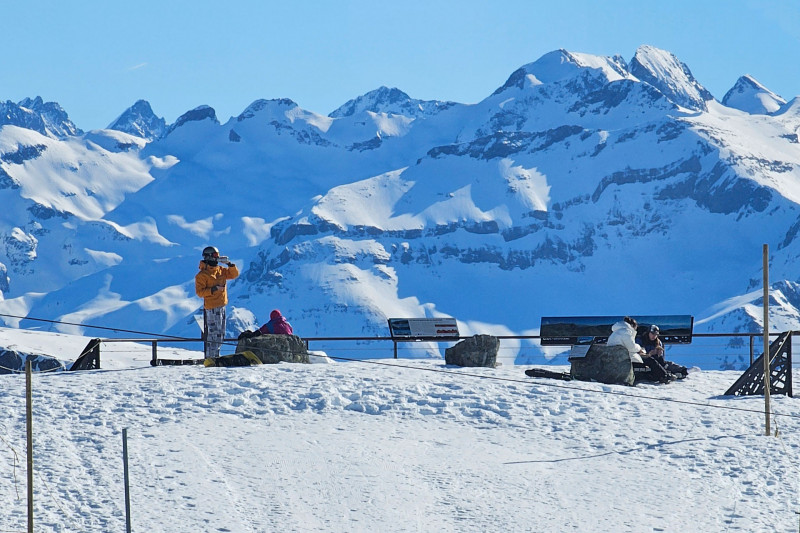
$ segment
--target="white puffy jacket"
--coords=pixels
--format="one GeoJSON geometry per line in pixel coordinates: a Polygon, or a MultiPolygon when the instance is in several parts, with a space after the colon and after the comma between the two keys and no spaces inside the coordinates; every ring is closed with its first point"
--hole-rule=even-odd
{"type": "Polygon", "coordinates": [[[636,334],[636,330],[629,324],[623,320],[616,323],[612,326],[612,334],[608,337],[607,345],[620,345],[625,347],[628,351],[632,362],[642,363],[643,361],[639,353],[642,348],[635,342],[636,334]]]}

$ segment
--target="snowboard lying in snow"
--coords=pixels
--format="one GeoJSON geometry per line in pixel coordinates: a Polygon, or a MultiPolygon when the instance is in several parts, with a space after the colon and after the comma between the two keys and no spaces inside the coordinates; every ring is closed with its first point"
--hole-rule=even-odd
{"type": "Polygon", "coordinates": [[[214,366],[219,367],[235,367],[257,365],[262,364],[261,360],[251,351],[245,351],[216,358],[206,358],[203,363],[206,367],[210,367],[214,366]]]}
{"type": "Polygon", "coordinates": [[[172,366],[195,365],[199,365],[204,364],[204,359],[165,359],[157,358],[159,359],[150,361],[151,366],[172,366]]]}

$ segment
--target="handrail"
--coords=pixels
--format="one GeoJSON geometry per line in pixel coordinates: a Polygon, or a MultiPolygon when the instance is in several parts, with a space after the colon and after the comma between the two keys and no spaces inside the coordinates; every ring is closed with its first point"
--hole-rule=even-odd
{"type": "MultiPolygon", "coordinates": [[[[308,349],[310,342],[377,341],[392,342],[394,346],[394,359],[398,358],[397,344],[401,342],[452,342],[472,338],[463,335],[446,338],[440,337],[418,337],[414,338],[383,336],[350,336],[301,337],[308,349]]],[[[142,337],[138,338],[103,338],[98,340],[103,343],[127,342],[152,343],[152,362],[156,362],[158,358],[157,353],[158,343],[204,342],[202,338],[175,337],[142,337]]],[[[691,337],[708,338],[733,337],[750,337],[750,363],[754,361],[754,339],[762,337],[763,333],[734,332],[730,333],[702,333],[694,332],[691,337]]],[[[531,340],[540,339],[541,335],[494,335],[498,340],[531,340]]],[[[224,338],[223,343],[237,342],[238,338],[224,338]]],[[[770,332],[767,336],[772,337],[780,336],[781,332],[770,332]]],[[[99,368],[99,345],[97,351],[96,368],[99,368]]],[[[792,331],[793,334],[800,333],[792,331]]]]}

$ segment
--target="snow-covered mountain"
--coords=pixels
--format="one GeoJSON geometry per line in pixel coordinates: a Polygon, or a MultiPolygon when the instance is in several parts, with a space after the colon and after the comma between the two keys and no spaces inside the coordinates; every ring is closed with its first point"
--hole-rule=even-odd
{"type": "Polygon", "coordinates": [[[725,95],[722,100],[723,105],[734,108],[753,114],[769,114],[778,111],[786,102],[783,98],[766,88],[750,75],[746,75],[739,78],[735,84],[725,95]]]}
{"type": "MultiPolygon", "coordinates": [[[[693,314],[699,331],[751,331],[760,327],[756,290],[761,282],[761,245],[770,244],[776,324],[800,329],[797,306],[800,211],[800,104],[794,99],[772,114],[751,114],[716,101],[678,58],[666,51],[643,45],[630,60],[557,50],[515,70],[494,92],[476,105],[415,100],[398,89],[383,87],[352,100],[326,116],[302,109],[290,99],[256,100],[239,115],[222,122],[209,105],[192,109],[158,134],[149,104],[138,102],[111,125],[118,128],[54,138],[19,125],[0,128],[0,196],[7,209],[0,219],[1,313],[189,336],[198,335],[193,279],[203,246],[214,244],[238,263],[243,274],[230,287],[231,335],[265,320],[271,308],[280,307],[302,336],[387,335],[386,317],[447,315],[459,318],[461,333],[536,334],[541,315],[693,314]]],[[[509,343],[522,362],[538,346],[509,343]]],[[[6,317],[7,324],[35,325],[6,317]]]]}
{"type": "Polygon", "coordinates": [[[72,123],[67,114],[60,105],[54,102],[44,102],[42,98],[38,96],[34,99],[26,98],[16,104],[10,101],[0,102],[0,126],[11,125],[33,130],[52,138],[62,138],[84,133],[72,123]]]}

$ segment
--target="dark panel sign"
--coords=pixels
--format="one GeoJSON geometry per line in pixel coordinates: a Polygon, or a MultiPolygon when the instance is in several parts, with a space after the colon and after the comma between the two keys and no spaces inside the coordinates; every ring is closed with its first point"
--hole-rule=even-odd
{"type": "MultiPolygon", "coordinates": [[[[596,343],[605,343],[612,332],[612,325],[622,320],[623,316],[574,316],[572,317],[542,317],[540,330],[541,344],[545,346],[564,345],[580,345],[596,343]]],[[[689,315],[656,315],[632,316],[639,325],[637,335],[645,333],[653,323],[659,327],[661,341],[666,344],[688,344],[692,342],[693,316],[689,315]]]]}
{"type": "Polygon", "coordinates": [[[455,318],[430,318],[410,319],[388,318],[390,333],[393,338],[455,338],[459,337],[457,322],[455,318]]]}

